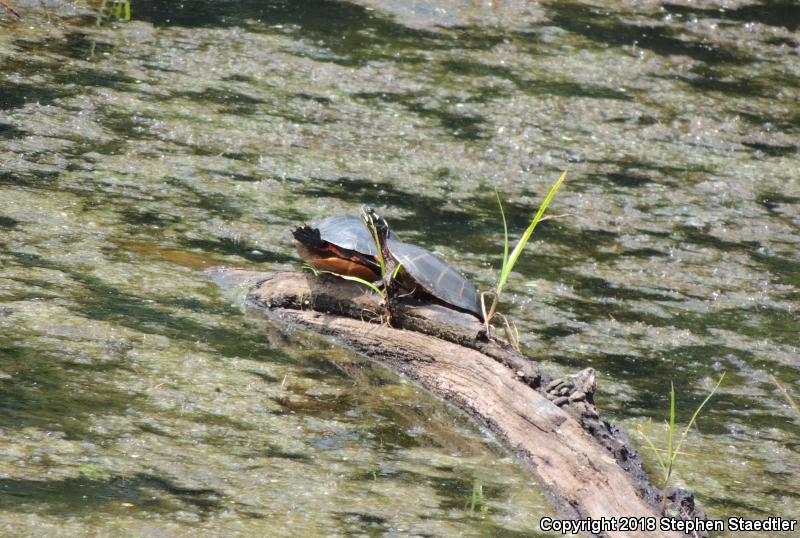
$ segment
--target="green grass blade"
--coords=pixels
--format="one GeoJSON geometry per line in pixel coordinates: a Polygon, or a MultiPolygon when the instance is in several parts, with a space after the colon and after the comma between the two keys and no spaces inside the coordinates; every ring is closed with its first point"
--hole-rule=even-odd
{"type": "Polygon", "coordinates": [[[661,456],[659,451],[649,437],[640,430],[638,432],[645,440],[656,457],[659,464],[663,472],[666,474],[667,470],[667,466],[665,461],[661,456]]]}
{"type": "Polygon", "coordinates": [[[393,280],[396,279],[399,272],[402,266],[402,263],[398,263],[396,267],[391,276],[392,281],[393,280]]]}
{"type": "Polygon", "coordinates": [[[668,427],[668,447],[667,452],[670,462],[674,462],[673,443],[675,428],[675,396],[674,383],[671,382],[670,405],[670,411],[668,427]]]}
{"type": "Polygon", "coordinates": [[[671,459],[674,461],[678,454],[683,443],[687,436],[690,429],[696,420],[703,408],[715,393],[721,384],[725,376],[725,373],[723,373],[716,385],[695,411],[683,432],[678,444],[675,450],[675,454],[670,455],[671,459]]]}
{"type": "Polygon", "coordinates": [[[319,271],[308,263],[303,263],[301,268],[309,270],[315,275],[313,276],[319,276],[319,271]]]}
{"type": "Polygon", "coordinates": [[[315,276],[319,276],[322,273],[334,275],[340,278],[360,283],[370,288],[383,298],[384,294],[382,290],[373,284],[373,283],[358,277],[348,275],[344,275],[330,271],[318,270],[312,266],[306,263],[304,263],[302,268],[309,269],[313,272],[315,276]]]}
{"type": "Polygon", "coordinates": [[[353,276],[347,275],[343,275],[335,273],[328,271],[321,271],[319,272],[333,274],[337,276],[346,280],[354,281],[367,286],[377,293],[380,297],[384,298],[384,292],[373,283],[361,278],[353,276]]]}
{"type": "Polygon", "coordinates": [[[495,189],[495,193],[500,211],[504,229],[504,254],[501,269],[506,267],[508,263],[509,251],[509,241],[507,223],[502,202],[497,189],[495,189]]]}
{"type": "Polygon", "coordinates": [[[509,275],[535,228],[548,206],[550,202],[567,176],[567,170],[565,170],[551,188],[548,194],[540,206],[538,212],[510,255],[501,272],[497,285],[496,294],[499,295],[507,280],[509,275]]]}

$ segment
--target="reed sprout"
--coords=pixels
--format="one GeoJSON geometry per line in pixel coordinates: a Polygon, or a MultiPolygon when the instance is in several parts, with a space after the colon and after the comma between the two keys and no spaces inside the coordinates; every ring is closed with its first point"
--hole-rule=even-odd
{"type": "Polygon", "coordinates": [[[669,417],[667,425],[666,441],[667,447],[666,451],[657,448],[650,438],[639,429],[639,433],[645,440],[656,458],[662,473],[662,497],[661,512],[664,513],[666,505],[666,492],[675,464],[690,430],[704,407],[715,393],[725,377],[724,372],[718,382],[694,412],[689,422],[680,434],[680,438],[676,439],[677,428],[676,423],[675,394],[674,383],[671,383],[669,417]],[[662,451],[666,453],[662,457],[662,451]]]}
{"type": "Polygon", "coordinates": [[[544,214],[551,201],[567,176],[567,169],[561,175],[551,188],[528,227],[523,234],[509,255],[509,241],[507,221],[499,193],[495,192],[504,228],[504,250],[503,261],[496,285],[489,293],[493,295],[491,304],[487,311],[485,301],[486,293],[481,294],[481,304],[487,331],[491,321],[497,313],[497,307],[501,297],[503,289],[515,265],[538,223],[545,219],[544,214]]]}

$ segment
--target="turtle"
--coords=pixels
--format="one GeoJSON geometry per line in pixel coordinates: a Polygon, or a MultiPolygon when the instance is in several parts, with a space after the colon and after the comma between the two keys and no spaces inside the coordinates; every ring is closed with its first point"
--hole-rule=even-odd
{"type": "Polygon", "coordinates": [[[471,314],[484,322],[483,311],[479,294],[474,285],[455,269],[443,260],[422,247],[402,242],[392,234],[386,221],[369,208],[364,208],[361,216],[369,228],[373,230],[380,245],[382,255],[385,261],[385,273],[383,277],[387,300],[387,309],[391,315],[390,303],[397,292],[397,284],[419,295],[427,296],[435,301],[455,310],[471,314]]]}
{"type": "Polygon", "coordinates": [[[372,282],[382,279],[378,259],[378,252],[375,241],[362,219],[354,216],[334,216],[323,220],[316,227],[308,226],[300,226],[292,232],[296,242],[296,248],[299,256],[314,269],[347,276],[354,276],[372,282]]]}

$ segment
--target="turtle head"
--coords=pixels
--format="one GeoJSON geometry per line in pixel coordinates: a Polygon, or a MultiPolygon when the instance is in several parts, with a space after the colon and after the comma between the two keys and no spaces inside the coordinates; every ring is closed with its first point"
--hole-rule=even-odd
{"type": "Polygon", "coordinates": [[[389,237],[390,233],[386,220],[379,216],[372,208],[365,206],[361,207],[361,215],[368,229],[373,230],[380,241],[384,241],[389,237]]]}

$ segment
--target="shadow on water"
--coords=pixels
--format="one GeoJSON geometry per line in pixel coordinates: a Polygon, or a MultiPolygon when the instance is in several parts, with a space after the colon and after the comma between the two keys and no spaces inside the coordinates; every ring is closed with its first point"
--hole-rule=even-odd
{"type": "Polygon", "coordinates": [[[20,222],[12,218],[0,215],[0,228],[8,230],[15,228],[20,222]]]}
{"type": "Polygon", "coordinates": [[[762,0],[731,8],[705,8],[696,6],[665,3],[663,7],[668,13],[712,18],[725,21],[757,22],[767,25],[785,28],[793,32],[800,28],[800,5],[796,1],[778,0],[762,0]]]}
{"type": "Polygon", "coordinates": [[[573,2],[551,2],[546,5],[547,13],[554,25],[596,42],[617,47],[628,46],[636,46],[664,56],[675,55],[684,55],[708,64],[716,64],[725,63],[742,65],[753,61],[753,56],[742,50],[715,45],[704,41],[692,41],[677,37],[678,31],[665,26],[652,26],[628,24],[616,15],[597,7],[573,2]]]}
{"type": "MultiPolygon", "coordinates": [[[[12,139],[19,138],[27,134],[25,131],[21,130],[14,126],[4,123],[0,123],[0,139],[12,139]]],[[[4,108],[1,103],[2,103],[2,97],[0,97],[0,109],[4,108]]]]}
{"type": "MultiPolygon", "coordinates": [[[[103,437],[91,431],[86,416],[122,413],[136,402],[142,403],[142,398],[104,383],[92,382],[91,389],[85,386],[88,374],[124,368],[121,360],[107,361],[98,365],[88,365],[77,362],[73,353],[58,349],[48,349],[46,344],[38,349],[16,344],[18,334],[0,339],[0,357],[3,369],[11,378],[0,380],[0,422],[4,427],[15,428],[30,426],[65,432],[66,438],[77,439],[103,437]],[[69,419],[63,415],[68,411],[69,419]]],[[[35,340],[35,335],[26,334],[24,340],[35,340]]]]}
{"type": "Polygon", "coordinates": [[[270,1],[248,0],[242,1],[222,0],[214,2],[195,0],[180,2],[158,0],[135,5],[134,18],[160,25],[229,27],[227,26],[246,26],[253,31],[294,31],[332,52],[333,56],[320,53],[315,59],[349,65],[359,65],[369,60],[385,58],[395,62],[420,61],[413,57],[399,57],[393,54],[398,51],[422,49],[488,49],[503,41],[504,35],[495,35],[483,28],[477,31],[471,28],[458,29],[449,34],[410,28],[363,6],[349,2],[329,0],[307,0],[300,2],[289,0],[274,0],[270,1]]]}
{"type": "MultiPolygon", "coordinates": [[[[182,341],[192,344],[208,345],[223,357],[242,357],[280,362],[288,360],[285,354],[269,346],[265,338],[255,331],[243,331],[241,327],[227,328],[219,324],[206,325],[172,312],[183,300],[164,297],[140,297],[109,285],[97,278],[77,271],[70,267],[55,263],[35,255],[12,252],[14,263],[23,267],[41,267],[56,270],[68,275],[83,286],[83,292],[73,299],[78,303],[75,311],[91,319],[113,322],[146,334],[158,334],[176,341],[182,341]]],[[[216,307],[227,313],[228,317],[240,317],[242,312],[231,306],[224,305],[216,307]]],[[[214,311],[207,305],[203,305],[202,312],[214,311]]]]}
{"type": "MultiPolygon", "coordinates": [[[[0,110],[6,110],[23,107],[27,104],[48,104],[60,98],[75,95],[77,90],[58,88],[53,85],[47,85],[11,82],[7,80],[0,80],[0,110]]],[[[3,69],[9,69],[7,62],[3,62],[3,69]]]]}
{"type": "Polygon", "coordinates": [[[262,251],[256,246],[246,241],[229,238],[219,238],[217,239],[184,239],[180,242],[184,247],[195,249],[200,249],[207,252],[211,252],[228,256],[237,256],[251,262],[260,263],[278,263],[283,264],[296,263],[298,259],[294,256],[290,256],[276,251],[262,251]]]}
{"type": "Polygon", "coordinates": [[[114,44],[100,41],[82,32],[69,32],[64,37],[43,39],[35,41],[21,40],[14,41],[14,46],[18,48],[22,54],[45,51],[77,60],[84,60],[101,59],[106,54],[111,52],[116,48],[114,44]]]}
{"type": "Polygon", "coordinates": [[[387,92],[364,92],[353,94],[355,98],[365,100],[370,102],[397,103],[401,105],[409,111],[414,113],[423,118],[432,118],[438,121],[445,130],[456,139],[471,140],[486,138],[483,128],[486,119],[477,115],[460,114],[449,110],[442,106],[429,106],[424,103],[427,96],[422,94],[408,93],[404,94],[387,92]]]}
{"type": "Polygon", "coordinates": [[[452,73],[472,77],[496,77],[511,81],[519,91],[529,95],[548,95],[566,97],[578,97],[630,101],[634,100],[633,95],[614,88],[593,84],[583,84],[565,80],[527,78],[520,75],[518,71],[505,66],[493,65],[461,59],[449,59],[439,63],[444,73],[452,73]]]}
{"type": "Polygon", "coordinates": [[[143,474],[139,474],[132,477],[113,476],[105,478],[69,478],[48,481],[17,479],[0,479],[0,509],[24,513],[37,512],[90,516],[98,512],[116,512],[122,510],[130,511],[132,506],[153,513],[170,514],[181,508],[193,511],[202,517],[221,508],[224,494],[213,489],[198,489],[181,487],[164,478],[143,474]],[[128,503],[123,508],[120,503],[128,503]]]}

